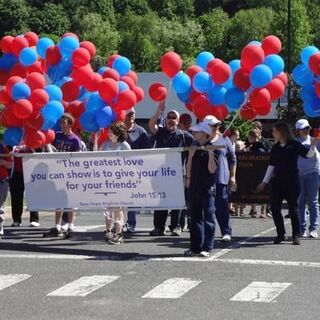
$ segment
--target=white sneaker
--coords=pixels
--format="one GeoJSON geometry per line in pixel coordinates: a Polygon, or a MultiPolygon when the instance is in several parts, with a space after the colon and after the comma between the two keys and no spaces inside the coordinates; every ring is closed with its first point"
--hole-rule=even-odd
{"type": "Polygon", "coordinates": [[[200,254],[201,257],[209,258],[210,256],[210,252],[206,251],[201,251],[200,254]]]}
{"type": "Polygon", "coordinates": [[[303,238],[307,238],[308,236],[308,232],[306,231],[304,231],[302,235],[303,238]]]}
{"type": "Polygon", "coordinates": [[[4,220],[5,220],[3,215],[0,215],[0,236],[4,234],[3,225],[4,227],[4,220]]]}
{"type": "Polygon", "coordinates": [[[30,227],[40,227],[40,223],[35,221],[33,221],[30,223],[30,227]]]}
{"type": "Polygon", "coordinates": [[[222,237],[222,241],[228,243],[231,241],[231,235],[227,234],[226,234],[222,237]]]}
{"type": "Polygon", "coordinates": [[[315,231],[311,231],[310,234],[310,238],[318,238],[318,233],[315,231]]]}
{"type": "Polygon", "coordinates": [[[69,226],[69,224],[67,223],[62,225],[61,224],[61,229],[64,233],[65,232],[68,230],[69,226]]]}

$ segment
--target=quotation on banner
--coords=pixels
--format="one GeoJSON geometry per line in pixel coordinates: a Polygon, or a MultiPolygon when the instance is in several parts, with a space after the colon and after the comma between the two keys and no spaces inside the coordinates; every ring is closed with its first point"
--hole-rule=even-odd
{"type": "Polygon", "coordinates": [[[185,207],[182,161],[180,152],[167,149],[159,149],[155,150],[144,150],[99,152],[36,154],[23,155],[23,167],[27,206],[29,210],[38,210],[51,211],[55,209],[63,209],[72,208],[81,210],[92,209],[102,210],[108,208],[147,208],[180,209],[185,207]]]}

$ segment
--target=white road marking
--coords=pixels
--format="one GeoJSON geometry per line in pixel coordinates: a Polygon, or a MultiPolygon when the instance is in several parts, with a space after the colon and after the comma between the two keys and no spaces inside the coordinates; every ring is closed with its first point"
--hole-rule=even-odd
{"type": "Polygon", "coordinates": [[[90,276],[82,277],[48,294],[47,296],[79,296],[83,297],[88,295],[93,292],[111,283],[119,278],[119,276],[102,276],[96,275],[94,276],[90,276]]]}
{"type": "Polygon", "coordinates": [[[195,280],[184,278],[172,278],[165,281],[141,297],[144,298],[148,298],[171,299],[176,299],[181,297],[191,290],[193,288],[200,284],[202,282],[199,280],[195,280]]]}
{"type": "Polygon", "coordinates": [[[286,289],[291,285],[291,283],[263,282],[253,282],[243,289],[233,297],[230,299],[231,301],[252,302],[261,302],[268,303],[272,302],[286,289]]]}
{"type": "Polygon", "coordinates": [[[0,291],[4,289],[14,285],[27,279],[31,277],[31,275],[25,274],[9,274],[7,275],[0,275],[0,291]]]}

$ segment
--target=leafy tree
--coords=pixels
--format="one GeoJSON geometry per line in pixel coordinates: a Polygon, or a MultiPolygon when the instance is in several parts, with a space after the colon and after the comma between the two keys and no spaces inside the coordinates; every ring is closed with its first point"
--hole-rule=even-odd
{"type": "Polygon", "coordinates": [[[147,0],[114,0],[113,3],[116,12],[119,13],[123,13],[127,10],[131,11],[136,14],[139,15],[143,15],[148,13],[150,9],[148,5],[148,4],[147,0]]]}
{"type": "Polygon", "coordinates": [[[194,13],[194,5],[193,0],[149,0],[149,5],[151,9],[157,12],[160,17],[165,17],[169,19],[179,18],[183,18],[185,19],[189,17],[193,17],[194,13]]]}

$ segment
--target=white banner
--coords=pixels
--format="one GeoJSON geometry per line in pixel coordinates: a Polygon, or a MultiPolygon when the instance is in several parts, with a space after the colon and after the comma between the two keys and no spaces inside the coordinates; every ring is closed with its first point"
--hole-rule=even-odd
{"type": "Polygon", "coordinates": [[[181,209],[185,207],[182,160],[181,162],[181,152],[168,149],[159,149],[155,150],[141,150],[106,152],[58,153],[29,154],[23,156],[23,167],[27,206],[29,211],[36,210],[48,211],[71,208],[82,210],[102,210],[108,208],[146,208],[181,209]]]}

